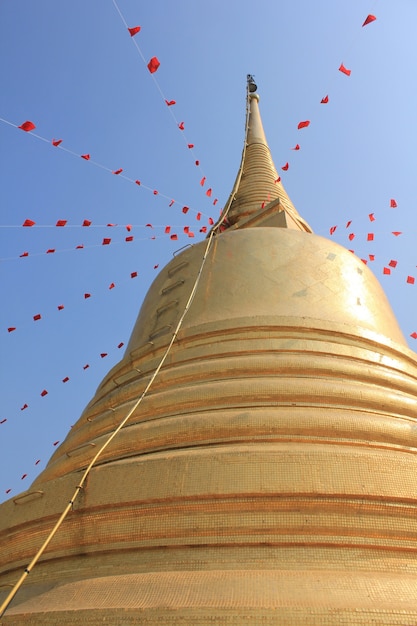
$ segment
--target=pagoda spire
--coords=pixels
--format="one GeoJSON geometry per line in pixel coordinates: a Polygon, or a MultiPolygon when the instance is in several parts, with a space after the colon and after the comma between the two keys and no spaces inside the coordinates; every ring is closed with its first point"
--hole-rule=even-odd
{"type": "Polygon", "coordinates": [[[259,96],[256,92],[257,88],[252,76],[248,74],[247,81],[247,108],[245,138],[241,162],[233,189],[226,204],[221,218],[224,222],[224,227],[275,226],[306,231],[312,233],[312,229],[298,213],[285,190],[273,161],[264,131],[259,109],[259,96]]]}

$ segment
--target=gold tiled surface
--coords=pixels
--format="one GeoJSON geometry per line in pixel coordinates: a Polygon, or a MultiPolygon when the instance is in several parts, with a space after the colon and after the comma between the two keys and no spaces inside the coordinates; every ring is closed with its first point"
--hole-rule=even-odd
{"type": "MultiPolygon", "coordinates": [[[[215,243],[192,307],[167,362],[147,397],[92,471],[79,499],[1,624],[120,624],[369,624],[417,624],[417,360],[406,344],[377,280],[358,259],[334,243],[304,232],[267,228],[227,231],[215,243]]],[[[108,374],[77,423],[27,494],[1,505],[0,530],[0,593],[15,582],[61,513],[93,454],[135,402],[157,364],[171,336],[162,330],[175,324],[190,292],[204,244],[199,244],[175,258],[158,276],[144,303],[123,360],[108,374]]]]}

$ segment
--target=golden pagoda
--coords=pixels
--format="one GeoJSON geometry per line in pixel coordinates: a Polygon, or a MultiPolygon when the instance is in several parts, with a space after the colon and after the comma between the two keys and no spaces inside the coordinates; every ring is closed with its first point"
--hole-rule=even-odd
{"type": "Polygon", "coordinates": [[[207,239],[179,253],[157,276],[144,301],[123,359],[109,372],[74,427],[30,489],[0,506],[0,591],[7,607],[0,623],[4,626],[100,625],[327,625],[417,625],[417,357],[406,344],[379,282],[360,260],[336,243],[314,234],[288,198],[273,163],[261,122],[256,85],[248,78],[245,144],[237,179],[223,214],[207,239]],[[28,565],[58,521],[61,525],[33,568],[28,565]],[[11,601],[14,586],[21,575],[28,577],[11,601]],[[83,476],[97,452],[101,451],[84,481],[83,476]],[[60,515],[71,506],[61,524],[60,515]]]}

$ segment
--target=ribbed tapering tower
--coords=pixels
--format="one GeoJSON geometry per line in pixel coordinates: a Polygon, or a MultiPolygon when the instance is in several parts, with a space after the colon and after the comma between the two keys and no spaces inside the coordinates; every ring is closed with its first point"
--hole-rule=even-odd
{"type": "MultiPolygon", "coordinates": [[[[161,370],[146,397],[117,436],[98,459],[70,513],[7,610],[1,625],[204,625],[416,625],[417,614],[417,359],[407,346],[382,289],[370,270],[356,257],[337,244],[312,233],[287,196],[272,161],[260,118],[256,90],[249,80],[245,146],[237,180],[207,254],[195,296],[161,370]]],[[[1,505],[1,589],[6,596],[63,511],[91,458],[137,401],[164,354],[189,299],[207,249],[207,239],[181,252],[161,271],[146,296],[123,359],[104,379],[90,403],[30,490],[1,505]]]]}

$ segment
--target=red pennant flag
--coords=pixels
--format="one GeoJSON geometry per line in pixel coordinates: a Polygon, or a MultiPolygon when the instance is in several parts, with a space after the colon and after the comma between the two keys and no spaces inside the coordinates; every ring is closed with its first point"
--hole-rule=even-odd
{"type": "Polygon", "coordinates": [[[368,257],[369,255],[369,260],[372,261],[376,260],[375,259],[375,255],[373,254],[369,254],[368,257]]]}
{"type": "Polygon", "coordinates": [[[41,318],[41,314],[35,314],[37,315],[33,316],[33,320],[36,321],[40,320],[41,318]]]}
{"type": "Polygon", "coordinates": [[[21,476],[21,480],[25,479],[27,477],[27,473],[26,473],[21,476]]]}
{"type": "Polygon", "coordinates": [[[368,217],[369,217],[369,219],[371,222],[375,221],[374,213],[370,213],[368,217]]]}
{"type": "Polygon", "coordinates": [[[135,271],[136,272],[132,272],[130,276],[132,278],[133,278],[137,277],[138,273],[135,271]]]}
{"type": "Polygon", "coordinates": [[[300,129],[308,127],[310,125],[310,121],[308,120],[304,121],[302,121],[298,124],[297,128],[300,129]]]}
{"type": "Polygon", "coordinates": [[[103,238],[102,245],[109,245],[111,242],[111,238],[103,238]]]}
{"type": "Polygon", "coordinates": [[[135,36],[136,34],[140,32],[141,28],[140,26],[129,28],[128,26],[128,30],[129,32],[131,37],[135,36]]]}
{"type": "Polygon", "coordinates": [[[157,57],[152,57],[149,62],[147,66],[150,73],[155,73],[158,69],[160,65],[160,63],[157,57]]]}
{"type": "Polygon", "coordinates": [[[7,329],[9,333],[15,331],[16,329],[16,327],[10,327],[7,329]]]}
{"type": "Polygon", "coordinates": [[[350,233],[348,237],[351,242],[355,237],[355,234],[354,233],[350,233]]]}
{"type": "Polygon", "coordinates": [[[172,234],[171,236],[170,234],[170,239],[173,240],[177,240],[178,238],[177,234],[172,234]]]}
{"type": "Polygon", "coordinates": [[[141,182],[139,180],[135,180],[135,184],[139,186],[141,185],[141,182]]]}
{"type": "Polygon", "coordinates": [[[25,122],[21,124],[18,128],[26,132],[29,132],[35,129],[36,127],[34,123],[30,121],[25,121],[25,122]]]}
{"type": "Polygon", "coordinates": [[[390,275],[391,273],[391,272],[390,268],[386,267],[384,267],[383,270],[383,274],[386,275],[390,275]]]}
{"type": "Polygon", "coordinates": [[[127,226],[126,224],[126,229],[129,233],[131,231],[132,227],[133,226],[129,224],[127,226]]]}
{"type": "Polygon", "coordinates": [[[352,221],[351,220],[347,222],[345,228],[347,228],[351,225],[352,221]]]}
{"type": "Polygon", "coordinates": [[[366,266],[368,262],[366,259],[361,259],[362,263],[363,262],[366,266]]]}
{"type": "Polygon", "coordinates": [[[84,247],[84,245],[82,244],[78,245],[77,244],[76,249],[83,249],[84,247]]]}
{"type": "Polygon", "coordinates": [[[22,226],[27,227],[31,227],[35,225],[36,223],[35,221],[28,219],[26,219],[22,225],[22,226]]]}
{"type": "Polygon", "coordinates": [[[398,236],[402,234],[402,232],[400,231],[394,231],[391,233],[395,236],[398,236]]]}
{"type": "Polygon", "coordinates": [[[210,217],[209,216],[208,221],[209,225],[213,225],[214,224],[214,220],[210,217]]]}
{"type": "Polygon", "coordinates": [[[189,207],[185,206],[182,208],[182,212],[185,214],[189,211],[189,207]]]}
{"type": "Polygon", "coordinates": [[[395,268],[397,265],[397,261],[395,260],[391,260],[388,265],[391,267],[395,268]]]}
{"type": "Polygon", "coordinates": [[[330,229],[330,235],[333,235],[337,228],[337,226],[332,226],[330,229]]]}
{"type": "Polygon", "coordinates": [[[190,231],[186,234],[188,234],[188,237],[193,238],[195,236],[193,232],[191,231],[190,231]]]}
{"type": "Polygon", "coordinates": [[[169,101],[165,99],[165,104],[166,102],[167,106],[172,106],[176,104],[176,101],[175,100],[171,100],[169,101]]]}
{"type": "Polygon", "coordinates": [[[57,147],[62,143],[62,139],[57,140],[53,139],[52,141],[52,145],[56,147],[57,147]]]}
{"type": "Polygon", "coordinates": [[[54,442],[53,441],[53,446],[57,446],[59,444],[59,440],[58,440],[54,442]]]}
{"type": "Polygon", "coordinates": [[[64,305],[60,304],[62,305],[58,305],[57,308],[60,312],[62,310],[64,309],[64,305]]]}
{"type": "Polygon", "coordinates": [[[4,492],[7,494],[9,494],[11,491],[11,489],[8,489],[4,492]]]}
{"type": "Polygon", "coordinates": [[[172,207],[175,202],[174,200],[171,200],[169,204],[169,207],[172,207]]]}
{"type": "Polygon", "coordinates": [[[289,164],[288,162],[281,168],[283,171],[287,171],[289,168],[289,164]]]}
{"type": "Polygon", "coordinates": [[[417,339],[417,332],[414,331],[414,332],[410,334],[411,337],[415,339],[417,339]]]}
{"type": "Polygon", "coordinates": [[[153,228],[152,224],[150,223],[148,223],[144,226],[148,227],[153,228]]]}
{"type": "Polygon", "coordinates": [[[84,293],[84,299],[87,299],[91,297],[91,294],[89,293],[84,293]]]}
{"type": "Polygon", "coordinates": [[[85,160],[90,160],[90,155],[88,154],[84,154],[80,156],[82,157],[80,158],[83,158],[85,160]]]}
{"type": "Polygon", "coordinates": [[[89,220],[85,219],[82,224],[83,227],[88,227],[90,226],[92,222],[89,220]]]}
{"type": "Polygon", "coordinates": [[[367,237],[367,241],[373,241],[374,239],[374,233],[368,233],[367,237]]]}
{"type": "Polygon", "coordinates": [[[87,364],[83,366],[83,370],[85,370],[89,368],[90,367],[89,364],[87,364]]]}
{"type": "Polygon", "coordinates": [[[23,252],[20,256],[20,258],[27,257],[29,256],[29,253],[27,252],[23,252]]]}
{"type": "Polygon", "coordinates": [[[391,199],[390,202],[390,208],[397,208],[397,203],[395,199],[391,199]]]}
{"type": "Polygon", "coordinates": [[[198,167],[200,164],[199,160],[196,160],[195,163],[196,166],[198,167]]]}
{"type": "Polygon", "coordinates": [[[376,20],[376,17],[373,15],[369,14],[362,25],[362,27],[363,27],[367,25],[376,20]]]}
{"type": "Polygon", "coordinates": [[[108,354],[109,353],[101,353],[100,356],[101,358],[105,358],[108,354]]]}
{"type": "Polygon", "coordinates": [[[109,286],[109,290],[113,289],[115,288],[115,284],[113,281],[109,286]]]}
{"type": "Polygon", "coordinates": [[[118,175],[123,172],[123,169],[121,168],[119,169],[118,169],[114,171],[112,171],[112,174],[117,175],[118,175]]]}
{"type": "Polygon", "coordinates": [[[48,393],[48,392],[45,388],[41,393],[41,395],[40,393],[41,397],[45,397],[48,393]]]}
{"type": "Polygon", "coordinates": [[[184,122],[180,122],[178,125],[178,127],[180,130],[184,130],[185,127],[184,122]]]}
{"type": "Polygon", "coordinates": [[[212,189],[210,187],[206,192],[206,196],[209,197],[211,197],[212,193],[212,189]]]}
{"type": "Polygon", "coordinates": [[[281,178],[279,175],[278,178],[273,182],[276,184],[280,182],[281,182],[281,178]]]}
{"type": "Polygon", "coordinates": [[[406,283],[407,282],[409,284],[415,284],[415,278],[413,276],[409,276],[408,275],[406,283]]]}
{"type": "Polygon", "coordinates": [[[153,193],[153,195],[158,195],[159,192],[156,190],[154,190],[153,193]]]}
{"type": "Polygon", "coordinates": [[[188,234],[190,229],[190,227],[188,226],[184,226],[183,231],[184,233],[188,234]]]}
{"type": "Polygon", "coordinates": [[[114,227],[118,225],[114,223],[107,223],[107,227],[114,227]]]}
{"type": "Polygon", "coordinates": [[[21,408],[20,410],[22,411],[28,408],[28,404],[25,403],[21,408]]]}
{"type": "Polygon", "coordinates": [[[38,459],[35,463],[35,465],[38,465],[40,463],[40,459],[38,459]]]}
{"type": "Polygon", "coordinates": [[[156,264],[155,266],[154,264],[154,269],[158,269],[159,265],[160,264],[156,264]]]}
{"type": "Polygon", "coordinates": [[[200,185],[203,186],[204,186],[206,179],[205,175],[200,181],[200,185]]]}
{"type": "Polygon", "coordinates": [[[127,242],[131,242],[135,239],[134,238],[133,236],[129,236],[125,238],[125,241],[127,242]]]}
{"type": "Polygon", "coordinates": [[[300,148],[299,144],[295,144],[297,145],[293,148],[290,149],[297,151],[301,149],[300,148]]]}
{"type": "Polygon", "coordinates": [[[320,103],[323,104],[327,104],[329,102],[329,98],[327,94],[324,98],[323,97],[320,103]]]}
{"type": "Polygon", "coordinates": [[[196,216],[196,220],[199,221],[201,220],[201,214],[199,211],[196,216]]]}
{"type": "Polygon", "coordinates": [[[67,220],[59,220],[56,222],[56,226],[59,227],[63,227],[67,224],[67,220]]]}
{"type": "Polygon", "coordinates": [[[342,63],[339,68],[339,71],[343,73],[348,76],[352,75],[351,74],[351,70],[346,68],[342,63]]]}
{"type": "Polygon", "coordinates": [[[7,418],[6,418],[2,420],[1,419],[0,424],[5,424],[3,423],[7,422],[7,418]]]}
{"type": "Polygon", "coordinates": [[[204,233],[208,232],[207,231],[207,227],[205,226],[203,226],[200,230],[199,232],[204,233]]]}
{"type": "Polygon", "coordinates": [[[188,148],[191,149],[195,148],[194,147],[194,144],[188,144],[188,148]]]}
{"type": "Polygon", "coordinates": [[[218,200],[216,197],[213,201],[213,205],[215,206],[217,204],[218,200]]]}
{"type": "Polygon", "coordinates": [[[166,226],[165,229],[165,234],[169,234],[171,229],[171,226],[166,226]]]}
{"type": "Polygon", "coordinates": [[[65,383],[69,381],[69,377],[67,375],[63,380],[62,378],[62,382],[65,383]]]}
{"type": "Polygon", "coordinates": [[[120,349],[121,348],[124,346],[124,342],[120,342],[117,347],[118,348],[120,349]]]}
{"type": "Polygon", "coordinates": [[[48,254],[55,253],[55,249],[48,249],[46,252],[46,254],[48,254]]]}

